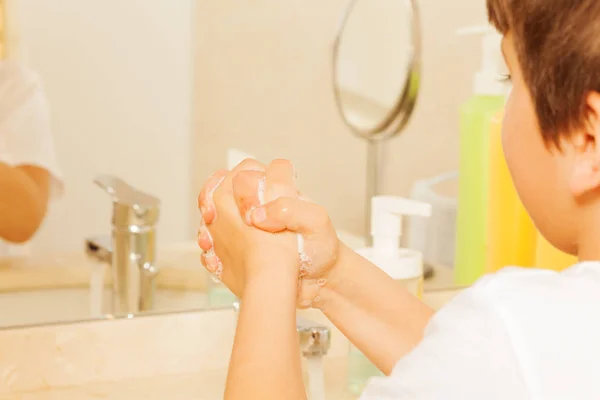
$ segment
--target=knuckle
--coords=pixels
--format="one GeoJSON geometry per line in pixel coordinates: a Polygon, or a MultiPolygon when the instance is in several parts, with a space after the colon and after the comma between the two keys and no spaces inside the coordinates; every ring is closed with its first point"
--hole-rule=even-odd
{"type": "Polygon", "coordinates": [[[230,172],[226,169],[220,169],[215,173],[215,177],[218,178],[219,178],[228,174],[230,172]]]}
{"type": "Polygon", "coordinates": [[[199,209],[204,203],[206,195],[204,189],[202,189],[199,193],[197,199],[197,203],[199,209]]]}
{"type": "Polygon", "coordinates": [[[277,158],[272,161],[271,164],[272,167],[285,168],[291,168],[293,167],[291,161],[287,159],[281,158],[277,158]]]}
{"type": "Polygon", "coordinates": [[[249,203],[253,204],[258,202],[258,181],[264,176],[264,172],[258,171],[242,171],[234,176],[232,183],[233,194],[237,203],[249,203]]]}
{"type": "MultiPolygon", "coordinates": [[[[209,194],[210,199],[215,205],[222,200],[225,194],[232,189],[227,184],[223,178],[220,178],[210,190],[210,196],[209,194]]],[[[228,184],[231,185],[231,183],[228,184]]]]}
{"type": "Polygon", "coordinates": [[[324,207],[316,205],[314,210],[316,223],[320,226],[329,224],[330,220],[330,219],[329,215],[327,211],[324,207]]]}
{"type": "Polygon", "coordinates": [[[224,195],[224,189],[221,184],[213,191],[212,200],[215,205],[220,202],[224,195]]]}
{"type": "Polygon", "coordinates": [[[205,181],[198,195],[198,205],[199,207],[204,204],[209,200],[209,194],[213,189],[217,185],[218,185],[222,178],[227,175],[228,171],[221,169],[216,172],[205,181]]]}
{"type": "Polygon", "coordinates": [[[263,165],[256,160],[251,158],[247,158],[240,162],[236,168],[237,169],[244,170],[248,170],[263,169],[263,165]]]}
{"type": "Polygon", "coordinates": [[[233,183],[238,185],[251,183],[263,177],[265,172],[254,170],[244,170],[237,173],[233,178],[233,183]]]}
{"type": "Polygon", "coordinates": [[[249,181],[249,177],[247,173],[249,171],[241,171],[233,176],[232,180],[232,184],[234,189],[234,191],[238,190],[242,187],[246,186],[247,182],[249,181]]]}
{"type": "Polygon", "coordinates": [[[283,219],[281,220],[288,221],[293,220],[295,214],[295,210],[294,203],[291,198],[282,197],[276,200],[276,207],[278,215],[278,218],[283,219]]]}

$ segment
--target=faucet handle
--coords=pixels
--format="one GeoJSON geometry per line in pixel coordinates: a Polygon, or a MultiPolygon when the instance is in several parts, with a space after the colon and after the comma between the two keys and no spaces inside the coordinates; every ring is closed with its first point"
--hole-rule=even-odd
{"type": "Polygon", "coordinates": [[[111,175],[101,175],[94,178],[94,183],[103,189],[112,197],[114,202],[134,207],[145,208],[154,208],[160,205],[159,199],[145,193],[139,191],[119,178],[111,175]]]}
{"type": "Polygon", "coordinates": [[[117,226],[128,226],[133,224],[152,225],[156,223],[158,219],[158,213],[160,202],[158,198],[142,192],[136,189],[121,179],[112,175],[100,175],[94,179],[94,183],[103,189],[108,194],[112,197],[113,203],[113,224],[117,226]]]}

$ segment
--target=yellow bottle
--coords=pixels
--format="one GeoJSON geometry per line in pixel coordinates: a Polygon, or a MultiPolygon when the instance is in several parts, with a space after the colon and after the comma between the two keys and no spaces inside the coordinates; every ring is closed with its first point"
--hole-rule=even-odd
{"type": "Polygon", "coordinates": [[[0,0],[0,60],[4,59],[5,51],[5,39],[6,35],[5,30],[5,10],[4,1],[0,0]]]}
{"type": "Polygon", "coordinates": [[[515,189],[503,153],[501,135],[502,111],[492,118],[489,142],[489,156],[487,213],[486,272],[494,272],[506,266],[534,267],[536,254],[536,230],[534,225],[521,202],[515,189]]]}
{"type": "Polygon", "coordinates": [[[577,263],[577,257],[565,253],[557,249],[552,245],[539,233],[537,238],[536,259],[536,265],[538,268],[549,269],[557,271],[561,271],[577,263]]]}

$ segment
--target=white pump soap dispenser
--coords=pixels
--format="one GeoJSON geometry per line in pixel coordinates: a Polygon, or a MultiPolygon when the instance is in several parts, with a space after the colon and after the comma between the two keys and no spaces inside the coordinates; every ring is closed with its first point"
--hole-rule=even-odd
{"type": "Polygon", "coordinates": [[[423,272],[422,254],[418,251],[400,247],[400,238],[402,234],[402,216],[415,216],[430,217],[432,208],[429,204],[394,196],[374,196],[371,201],[371,233],[373,240],[373,246],[356,251],[377,266],[395,280],[401,281],[410,292],[419,298],[422,294],[423,272]]]}
{"type": "Polygon", "coordinates": [[[507,67],[501,52],[501,47],[502,37],[495,29],[488,25],[477,26],[462,28],[457,31],[458,36],[481,35],[481,64],[480,68],[475,75],[473,85],[473,90],[476,95],[486,95],[490,96],[501,95],[506,95],[508,87],[500,78],[503,74],[507,72],[507,67]]]}
{"type": "MultiPolygon", "coordinates": [[[[393,196],[376,196],[371,198],[371,233],[373,240],[373,247],[363,248],[356,252],[381,269],[415,296],[421,299],[423,288],[423,273],[422,254],[418,251],[400,247],[400,239],[402,232],[402,217],[409,215],[429,217],[433,208],[428,204],[393,196]]],[[[348,370],[349,388],[354,393],[359,393],[370,377],[382,375],[377,369],[355,346],[350,345],[348,361],[348,370]]]]}

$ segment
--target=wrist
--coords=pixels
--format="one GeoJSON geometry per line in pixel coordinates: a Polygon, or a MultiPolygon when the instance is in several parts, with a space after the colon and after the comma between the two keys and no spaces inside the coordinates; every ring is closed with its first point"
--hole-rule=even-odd
{"type": "Polygon", "coordinates": [[[263,256],[261,257],[251,257],[246,260],[246,267],[247,275],[244,284],[244,295],[248,292],[264,291],[270,297],[290,297],[295,298],[297,290],[298,260],[290,258],[270,257],[267,259],[263,256]]]}
{"type": "Polygon", "coordinates": [[[351,258],[356,256],[356,253],[346,245],[340,241],[339,245],[337,258],[327,277],[327,282],[323,287],[333,291],[338,291],[351,277],[351,270],[353,263],[351,258]]]}
{"type": "Polygon", "coordinates": [[[318,288],[317,297],[317,301],[312,303],[314,308],[318,308],[325,312],[329,304],[341,295],[346,292],[348,287],[353,285],[353,270],[355,262],[352,259],[358,255],[355,252],[340,241],[338,249],[338,255],[336,260],[326,277],[326,283],[318,288]]]}

